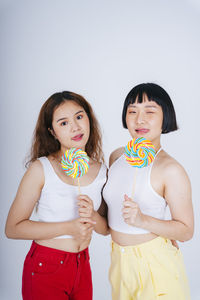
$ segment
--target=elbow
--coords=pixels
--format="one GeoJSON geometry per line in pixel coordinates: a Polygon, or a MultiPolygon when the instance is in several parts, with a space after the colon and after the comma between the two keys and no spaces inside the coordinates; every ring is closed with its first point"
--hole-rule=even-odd
{"type": "Polygon", "coordinates": [[[106,236],[110,234],[110,230],[107,226],[107,228],[105,228],[101,230],[99,230],[95,229],[95,232],[101,235],[106,236]]]}
{"type": "Polygon", "coordinates": [[[105,235],[109,235],[110,233],[110,228],[108,226],[107,231],[105,235]]]}
{"type": "Polygon", "coordinates": [[[188,227],[187,234],[186,235],[187,241],[192,239],[194,234],[194,223],[192,226],[188,227]]]}
{"type": "Polygon", "coordinates": [[[194,234],[194,229],[192,228],[187,228],[187,231],[186,231],[182,240],[182,242],[188,241],[191,240],[194,234]]]}
{"type": "Polygon", "coordinates": [[[102,235],[106,236],[110,234],[110,231],[108,230],[104,232],[103,231],[102,235]]]}
{"type": "Polygon", "coordinates": [[[5,234],[7,238],[11,239],[12,238],[12,234],[8,228],[6,226],[5,230],[5,234]]]}
{"type": "Polygon", "coordinates": [[[7,238],[12,239],[21,239],[23,233],[21,229],[20,231],[20,227],[19,224],[23,221],[18,222],[18,223],[13,221],[9,221],[11,220],[7,221],[5,228],[5,234],[7,238]]]}
{"type": "Polygon", "coordinates": [[[108,226],[103,234],[105,236],[109,235],[110,233],[110,228],[108,226]]]}
{"type": "Polygon", "coordinates": [[[194,232],[192,231],[186,234],[185,242],[186,241],[188,241],[192,239],[193,237],[194,232]]]}
{"type": "Polygon", "coordinates": [[[15,230],[11,227],[13,226],[10,226],[6,225],[5,230],[5,234],[8,239],[12,239],[15,238],[15,230]]]}

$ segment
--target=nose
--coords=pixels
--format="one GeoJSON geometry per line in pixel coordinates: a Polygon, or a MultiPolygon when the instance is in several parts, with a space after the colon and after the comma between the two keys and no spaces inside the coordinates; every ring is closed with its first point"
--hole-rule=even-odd
{"type": "Polygon", "coordinates": [[[138,112],[136,120],[137,125],[138,124],[143,124],[145,121],[145,114],[142,112],[138,112]]]}
{"type": "Polygon", "coordinates": [[[71,128],[72,132],[78,131],[80,128],[79,124],[77,124],[79,123],[75,121],[77,120],[73,120],[71,123],[71,128]]]}

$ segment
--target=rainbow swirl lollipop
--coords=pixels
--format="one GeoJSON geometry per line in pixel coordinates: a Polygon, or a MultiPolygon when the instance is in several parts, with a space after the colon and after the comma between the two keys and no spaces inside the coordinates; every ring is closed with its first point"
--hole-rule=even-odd
{"type": "Polygon", "coordinates": [[[82,176],[88,171],[89,165],[89,158],[86,153],[86,152],[81,149],[77,148],[71,148],[70,150],[66,150],[66,151],[63,155],[61,160],[61,164],[62,168],[67,175],[72,177],[74,178],[78,178],[82,176]]]}
{"type": "Polygon", "coordinates": [[[135,138],[129,142],[125,148],[125,152],[124,153],[126,160],[130,165],[138,168],[142,168],[147,166],[151,164],[155,157],[156,152],[155,149],[154,145],[148,140],[142,137],[140,138],[135,138]]]}

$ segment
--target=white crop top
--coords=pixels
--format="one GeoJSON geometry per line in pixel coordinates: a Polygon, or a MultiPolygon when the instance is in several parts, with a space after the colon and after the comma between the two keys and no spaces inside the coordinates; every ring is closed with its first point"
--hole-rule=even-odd
{"type": "MultiPolygon", "coordinates": [[[[134,176],[135,168],[127,163],[123,153],[112,165],[109,170],[108,175],[108,180],[104,188],[103,193],[103,197],[106,202],[108,206],[108,219],[109,227],[114,230],[120,232],[128,234],[140,234],[149,233],[149,231],[136,227],[129,225],[125,223],[122,214],[122,210],[123,206],[124,196],[126,193],[130,198],[132,191],[134,176]]],[[[166,203],[165,199],[155,192],[152,187],[150,181],[151,170],[153,165],[152,162],[149,166],[143,168],[139,168],[137,172],[134,196],[134,201],[140,206],[141,212],[147,215],[160,219],[164,219],[165,215],[166,203]]],[[[160,149],[156,155],[159,153],[160,149]]]]}
{"type": "MultiPolygon", "coordinates": [[[[36,215],[39,221],[44,222],[56,222],[69,221],[79,217],[78,210],[77,202],[78,190],[78,186],[68,184],[61,180],[54,170],[53,167],[47,157],[40,157],[39,160],[42,164],[44,172],[45,181],[40,197],[37,204],[36,215]]],[[[81,193],[89,196],[93,201],[94,209],[98,210],[102,200],[101,192],[104,185],[106,181],[106,176],[107,168],[103,163],[100,168],[99,172],[97,176],[92,183],[86,186],[80,186],[81,193]]],[[[54,237],[57,238],[71,238],[71,235],[63,235],[65,236],[54,237]]]]}

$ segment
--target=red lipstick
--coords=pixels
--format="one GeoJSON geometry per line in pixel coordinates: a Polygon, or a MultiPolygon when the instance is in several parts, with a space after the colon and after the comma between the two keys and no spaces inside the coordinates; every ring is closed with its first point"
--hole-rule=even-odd
{"type": "Polygon", "coordinates": [[[83,135],[84,134],[80,134],[75,136],[71,139],[75,141],[80,141],[82,139],[83,135]]]}
{"type": "Polygon", "coordinates": [[[138,133],[136,134],[145,134],[149,132],[149,129],[143,128],[139,128],[134,130],[138,133]]]}

